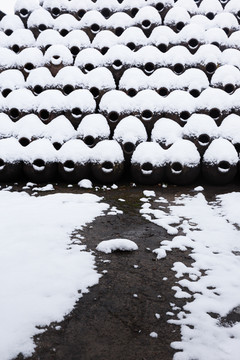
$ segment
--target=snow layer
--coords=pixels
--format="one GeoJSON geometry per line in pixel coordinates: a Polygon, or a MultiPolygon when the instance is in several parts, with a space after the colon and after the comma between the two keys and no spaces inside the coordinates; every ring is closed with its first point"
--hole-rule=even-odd
{"type": "Polygon", "coordinates": [[[0,328],[1,343],[0,348],[0,360],[9,360],[17,356],[20,351],[28,357],[34,351],[33,335],[43,332],[35,326],[47,326],[53,321],[61,321],[65,315],[71,311],[80,296],[79,291],[83,293],[88,292],[88,287],[94,285],[98,282],[99,276],[95,271],[94,256],[89,252],[84,251],[84,247],[80,245],[70,245],[69,235],[75,228],[80,229],[108,208],[108,204],[100,203],[100,197],[89,194],[55,194],[46,196],[32,197],[25,193],[1,191],[0,196],[1,220],[1,237],[0,273],[2,293],[0,304],[1,321],[0,328]]]}
{"type": "Polygon", "coordinates": [[[225,139],[220,138],[213,140],[213,141],[209,146],[205,153],[203,158],[204,162],[212,164],[217,164],[221,161],[226,161],[235,166],[238,162],[238,156],[237,152],[231,142],[225,139]]]}

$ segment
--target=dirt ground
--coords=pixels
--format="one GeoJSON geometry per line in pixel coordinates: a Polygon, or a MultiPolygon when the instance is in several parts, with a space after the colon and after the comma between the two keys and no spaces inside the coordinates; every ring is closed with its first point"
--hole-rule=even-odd
{"type": "MultiPolygon", "coordinates": [[[[96,254],[96,264],[98,272],[103,274],[98,285],[92,287],[88,293],[83,295],[77,303],[73,311],[61,323],[49,325],[43,334],[35,337],[36,351],[31,357],[25,358],[20,354],[16,360],[157,360],[173,360],[174,350],[170,347],[171,342],[181,340],[180,327],[168,323],[169,316],[168,312],[174,313],[173,306],[181,307],[185,304],[185,299],[175,299],[172,288],[177,280],[171,270],[174,262],[181,261],[188,266],[192,261],[187,252],[176,250],[169,253],[167,257],[157,262],[152,250],[159,247],[160,241],[173,238],[164,229],[144,219],[139,213],[142,204],[143,190],[154,190],[157,196],[163,196],[170,202],[183,193],[192,193],[193,188],[200,184],[195,184],[189,187],[180,187],[170,186],[163,188],[159,186],[132,187],[123,183],[117,189],[111,190],[88,191],[104,197],[103,201],[122,210],[124,214],[110,215],[99,217],[89,226],[78,232],[73,233],[71,241],[73,242],[76,235],[81,234],[84,238],[83,243],[96,254]],[[134,252],[115,252],[111,254],[98,253],[95,249],[100,241],[119,237],[133,240],[139,246],[139,250],[134,252]],[[150,337],[150,332],[157,332],[158,338],[150,337]],[[155,316],[160,313],[160,320],[155,316]]],[[[215,194],[240,190],[240,186],[236,184],[223,187],[204,186],[204,194],[209,201],[214,200],[215,194]]],[[[55,186],[57,192],[87,192],[77,186],[69,189],[65,186],[55,186]]]]}

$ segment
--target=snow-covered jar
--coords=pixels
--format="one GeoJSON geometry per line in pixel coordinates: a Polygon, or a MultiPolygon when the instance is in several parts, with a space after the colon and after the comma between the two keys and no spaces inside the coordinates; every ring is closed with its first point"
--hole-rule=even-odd
{"type": "Polygon", "coordinates": [[[182,139],[175,142],[167,151],[166,177],[169,182],[178,185],[184,185],[192,183],[196,180],[200,173],[200,155],[195,145],[191,141],[182,139]]]}
{"type": "Polygon", "coordinates": [[[43,3],[43,8],[50,12],[53,18],[55,18],[59,17],[59,16],[67,11],[67,2],[64,0],[45,0],[43,3]]]}
{"type": "Polygon", "coordinates": [[[216,15],[217,14],[222,12],[223,10],[221,3],[219,0],[210,0],[212,1],[206,0],[202,0],[202,1],[199,7],[199,13],[205,15],[209,20],[213,20],[216,15]]]}
{"type": "Polygon", "coordinates": [[[181,125],[182,126],[184,126],[188,120],[192,113],[196,112],[196,99],[187,92],[182,90],[175,90],[169,94],[165,99],[164,97],[164,106],[163,110],[164,116],[169,118],[175,121],[181,125]]]}
{"type": "MultiPolygon", "coordinates": [[[[230,95],[224,91],[220,89],[213,88],[209,88],[204,90],[196,100],[196,112],[199,113],[206,114],[213,118],[217,125],[219,126],[224,118],[231,113],[234,106],[234,100],[233,95],[230,95]]],[[[236,97],[237,101],[240,99],[236,97]]],[[[234,93],[237,95],[237,92],[234,93]]]]}
{"type": "Polygon", "coordinates": [[[98,143],[92,150],[91,163],[91,168],[92,174],[96,180],[104,184],[107,183],[111,183],[115,182],[119,180],[123,174],[124,168],[124,158],[122,149],[118,142],[114,140],[103,140],[98,143]]]}
{"type": "Polygon", "coordinates": [[[219,133],[221,137],[226,139],[230,141],[234,146],[239,155],[240,151],[240,116],[235,114],[231,114],[225,118],[219,128],[219,133]]]}
{"type": "Polygon", "coordinates": [[[22,148],[21,146],[16,139],[12,137],[12,138],[1,139],[0,142],[0,181],[3,182],[9,181],[13,181],[20,178],[22,175],[22,148]]]}
{"type": "Polygon", "coordinates": [[[66,101],[65,97],[59,90],[51,89],[50,90],[46,90],[39,94],[35,99],[36,108],[36,112],[41,120],[44,124],[48,124],[50,122],[55,118],[64,112],[66,108],[66,101]]]}
{"type": "Polygon", "coordinates": [[[23,75],[22,72],[16,69],[8,69],[10,70],[6,70],[1,73],[0,74],[0,90],[3,97],[5,98],[14,90],[16,90],[25,87],[25,80],[23,75]]]}
{"type": "Polygon", "coordinates": [[[229,94],[231,94],[236,90],[234,89],[239,88],[240,84],[240,72],[238,68],[232,65],[223,65],[217,69],[211,80],[211,85],[218,88],[222,89],[229,94]]]}
{"type": "Polygon", "coordinates": [[[44,135],[45,126],[38,117],[37,115],[33,114],[29,114],[23,117],[18,121],[16,123],[13,130],[13,135],[19,142],[23,147],[27,146],[33,141],[43,137],[44,135]]]}
{"type": "Polygon", "coordinates": [[[155,27],[160,25],[162,24],[162,20],[161,16],[158,12],[157,9],[151,6],[146,6],[142,8],[141,8],[138,12],[134,18],[134,25],[141,28],[145,35],[148,37],[150,36],[152,31],[155,27]]]}
{"type": "Polygon", "coordinates": [[[67,6],[68,12],[69,13],[76,17],[77,20],[81,20],[88,10],[93,10],[95,6],[95,3],[90,0],[87,0],[79,2],[79,0],[72,0],[67,2],[67,6]]]}
{"type": "Polygon", "coordinates": [[[42,8],[33,11],[29,17],[27,21],[27,28],[31,30],[32,31],[35,38],[37,38],[41,32],[45,31],[47,29],[53,29],[54,24],[54,20],[51,15],[48,11],[42,8]]]}
{"type": "Polygon", "coordinates": [[[201,92],[209,87],[209,82],[208,78],[205,73],[201,70],[200,69],[192,68],[193,69],[188,69],[182,74],[177,78],[177,87],[180,89],[188,91],[193,97],[197,98],[201,93],[201,92]]]}
{"type": "Polygon", "coordinates": [[[64,95],[68,95],[75,90],[78,89],[82,88],[84,74],[82,72],[78,67],[74,66],[66,66],[59,70],[54,79],[56,88],[61,91],[64,95]]]}
{"type": "Polygon", "coordinates": [[[180,45],[177,45],[172,47],[164,54],[163,61],[164,66],[168,67],[172,70],[173,70],[175,74],[180,75],[189,68],[193,67],[195,63],[195,59],[194,56],[196,55],[191,54],[189,50],[184,46],[180,45]]]}
{"type": "Polygon", "coordinates": [[[148,136],[145,128],[142,122],[137,118],[133,116],[128,116],[120,121],[116,127],[114,132],[113,139],[117,141],[121,146],[123,151],[126,164],[130,164],[131,158],[136,146],[142,142],[146,142],[148,136]]]}
{"type": "Polygon", "coordinates": [[[17,66],[17,56],[12,50],[5,48],[0,47],[0,73],[1,73],[6,70],[16,68],[17,66]]]}
{"type": "Polygon", "coordinates": [[[120,43],[127,46],[130,50],[135,51],[139,50],[142,47],[148,44],[151,44],[151,42],[146,36],[142,30],[143,29],[134,26],[126,29],[125,30],[119,38],[117,38],[120,43]]]}
{"type": "Polygon", "coordinates": [[[220,49],[222,51],[229,47],[230,43],[229,39],[224,30],[220,28],[214,28],[211,28],[205,31],[204,38],[205,45],[206,44],[210,44],[214,45],[220,49]]]}
{"type": "Polygon", "coordinates": [[[27,29],[16,29],[8,38],[7,36],[7,41],[5,45],[7,47],[14,51],[16,54],[22,51],[23,49],[36,46],[35,45],[35,39],[31,31],[27,29]]]}
{"type": "Polygon", "coordinates": [[[238,154],[233,144],[229,141],[225,139],[220,138],[214,140],[209,146],[204,155],[202,163],[202,172],[205,179],[209,182],[216,185],[224,185],[230,183],[235,177],[237,173],[238,161],[238,154]]]}
{"type": "Polygon", "coordinates": [[[189,140],[193,142],[197,148],[201,156],[202,156],[212,141],[219,136],[219,131],[217,126],[215,122],[210,116],[202,114],[193,114],[188,120],[185,126],[183,127],[182,132],[183,139],[189,140]]]}
{"type": "Polygon", "coordinates": [[[112,90],[103,95],[99,105],[99,112],[105,116],[107,120],[110,127],[112,133],[119,122],[123,118],[131,114],[132,114],[132,105],[131,98],[124,93],[123,91],[117,90],[112,90]]]}
{"type": "Polygon", "coordinates": [[[70,183],[77,183],[81,180],[85,178],[89,177],[90,172],[90,168],[91,150],[82,140],[78,139],[74,139],[66,142],[61,148],[58,152],[58,157],[59,161],[58,166],[58,171],[60,176],[65,182],[70,183]]]}
{"type": "Polygon", "coordinates": [[[193,54],[197,53],[196,52],[199,48],[204,42],[204,34],[205,30],[203,26],[201,26],[198,24],[188,24],[177,34],[176,39],[176,43],[184,46],[193,54]]]}
{"type": "Polygon", "coordinates": [[[198,50],[193,56],[193,60],[195,64],[195,66],[204,71],[210,80],[219,65],[221,65],[222,59],[222,54],[219,48],[216,46],[212,44],[206,44],[201,46],[198,50]]]}
{"type": "Polygon", "coordinates": [[[10,15],[8,14],[3,17],[0,22],[0,31],[2,31],[8,36],[10,36],[15,30],[20,29],[24,29],[24,25],[21,19],[16,15],[10,15]]]}
{"type": "Polygon", "coordinates": [[[76,57],[74,63],[74,65],[80,69],[85,73],[87,73],[91,71],[95,68],[100,67],[104,65],[104,58],[100,51],[96,49],[90,48],[89,48],[82,50],[76,57]]]}
{"type": "Polygon", "coordinates": [[[87,48],[91,46],[90,40],[89,39],[85,32],[82,30],[73,30],[65,37],[63,37],[62,43],[70,50],[74,58],[75,60],[75,58],[81,50],[87,48]]]}
{"type": "Polygon", "coordinates": [[[23,148],[24,149],[23,158],[23,170],[26,177],[29,181],[40,183],[38,182],[47,182],[52,181],[56,178],[57,172],[57,152],[50,141],[51,140],[45,139],[40,139],[30,143],[27,147],[23,148]]]}
{"type": "Polygon", "coordinates": [[[190,15],[187,10],[183,7],[179,6],[174,6],[176,7],[171,8],[166,15],[164,20],[164,24],[167,25],[176,32],[180,32],[184,27],[186,25],[190,22],[190,15]]]}
{"type": "MultiPolygon", "coordinates": [[[[140,69],[133,67],[135,68],[130,68],[125,71],[122,76],[119,82],[119,90],[121,90],[125,92],[128,96],[133,97],[138,93],[138,91],[148,88],[152,88],[151,84],[150,83],[152,75],[149,77],[140,69]]],[[[156,74],[157,70],[153,73],[156,74]]]]}
{"type": "Polygon", "coordinates": [[[161,145],[162,148],[167,149],[178,140],[182,138],[182,128],[178,123],[173,120],[166,118],[162,117],[164,118],[161,118],[155,123],[151,133],[151,141],[156,142],[160,145],[161,145]]]}
{"type": "Polygon", "coordinates": [[[5,110],[4,110],[14,122],[18,121],[20,118],[24,116],[33,112],[34,112],[36,105],[35,101],[35,97],[30,90],[26,89],[20,89],[12,91],[6,98],[5,101],[5,110]]]}
{"type": "Polygon", "coordinates": [[[40,0],[17,0],[14,7],[15,13],[16,15],[20,17],[26,28],[28,18],[33,11],[38,9],[40,8],[39,1],[40,0]]]}
{"type": "Polygon", "coordinates": [[[71,31],[79,29],[79,22],[75,17],[70,14],[64,14],[55,19],[53,29],[59,32],[60,34],[63,38],[67,36],[71,31]]]}
{"type": "Polygon", "coordinates": [[[175,6],[179,6],[185,8],[191,16],[197,15],[199,11],[198,6],[198,4],[203,0],[176,0],[175,2],[175,6]]]}
{"type": "Polygon", "coordinates": [[[134,61],[134,57],[132,52],[127,46],[123,45],[115,45],[109,49],[107,53],[103,56],[104,64],[111,72],[117,85],[118,85],[120,79],[123,74],[126,70],[127,69],[132,66],[134,61]]]}
{"type": "Polygon", "coordinates": [[[72,55],[69,49],[65,46],[60,44],[61,45],[53,45],[48,48],[45,54],[43,59],[44,61],[44,66],[46,66],[51,72],[53,76],[57,76],[56,75],[60,69],[61,69],[65,66],[73,65],[74,60],[72,55]]]}
{"type": "Polygon", "coordinates": [[[65,96],[65,100],[66,108],[65,114],[75,129],[78,127],[83,117],[89,114],[91,114],[95,113],[96,109],[96,103],[93,96],[89,90],[83,89],[79,89],[70,93],[69,95],[65,96]]]}
{"type": "Polygon", "coordinates": [[[43,53],[44,54],[50,46],[58,44],[58,45],[63,44],[64,40],[64,39],[59,33],[59,32],[53,29],[47,29],[39,34],[38,38],[36,39],[35,46],[40,49],[43,53]]]}
{"type": "Polygon", "coordinates": [[[154,185],[160,183],[164,180],[166,160],[166,151],[160,145],[155,142],[141,142],[136,148],[132,156],[131,161],[131,174],[134,181],[141,184],[150,185],[154,185]]]}
{"type": "Polygon", "coordinates": [[[10,118],[7,114],[4,113],[0,113],[0,139],[8,138],[12,137],[14,132],[15,124],[10,118]]]}
{"type": "Polygon", "coordinates": [[[140,118],[146,129],[148,136],[150,137],[151,132],[155,122],[160,118],[164,110],[165,105],[164,104],[164,98],[159,95],[158,93],[153,90],[141,90],[132,100],[132,104],[133,112],[136,116],[140,118]]]}
{"type": "Polygon", "coordinates": [[[31,47],[32,48],[27,48],[23,50],[18,54],[16,56],[16,65],[19,70],[21,70],[25,78],[26,79],[32,70],[39,67],[43,66],[44,61],[42,52],[37,48],[31,47]]]}
{"type": "Polygon", "coordinates": [[[33,94],[37,96],[45,90],[54,89],[55,85],[55,80],[51,73],[49,69],[45,67],[40,67],[32,70],[29,74],[26,80],[25,87],[33,92],[33,94]]]}
{"type": "Polygon", "coordinates": [[[94,69],[90,72],[89,72],[82,77],[82,87],[89,90],[92,94],[96,102],[97,107],[98,106],[104,94],[108,92],[108,91],[115,90],[116,86],[114,78],[110,70],[104,67],[97,67],[99,68],[94,69]]]}
{"type": "Polygon", "coordinates": [[[163,22],[165,18],[165,17],[169,10],[173,7],[175,0],[150,0],[152,1],[148,1],[149,5],[154,6],[157,10],[161,16],[163,22]]]}
{"type": "Polygon", "coordinates": [[[160,25],[162,26],[155,27],[152,32],[149,38],[149,44],[151,44],[155,46],[159,49],[160,52],[165,53],[176,43],[177,35],[171,28],[165,25],[160,25]]]}
{"type": "Polygon", "coordinates": [[[87,146],[91,148],[95,146],[99,141],[106,140],[110,138],[110,128],[106,119],[103,115],[99,114],[91,114],[84,117],[81,122],[77,129],[76,134],[77,132],[77,137],[83,141],[87,146]]]}
{"type": "Polygon", "coordinates": [[[50,140],[56,150],[60,149],[64,143],[77,137],[77,133],[76,131],[70,122],[64,115],[60,115],[53,119],[49,124],[45,125],[44,126],[44,137],[50,140]]]}
{"type": "Polygon", "coordinates": [[[79,24],[78,28],[83,30],[86,33],[90,40],[92,42],[97,33],[98,33],[102,30],[106,30],[106,23],[107,21],[101,13],[95,10],[90,10],[84,14],[82,18],[79,22],[79,24]]]}
{"type": "Polygon", "coordinates": [[[132,59],[132,63],[131,66],[135,66],[139,68],[144,71],[145,74],[149,76],[150,75],[158,68],[162,68],[165,64],[164,60],[165,60],[164,54],[158,50],[158,48],[152,45],[148,45],[143,47],[136,52],[131,55],[132,59]]]}
{"type": "Polygon", "coordinates": [[[132,17],[125,13],[121,12],[116,12],[118,13],[113,14],[110,18],[106,20],[106,28],[113,32],[116,36],[120,37],[126,29],[131,27],[134,26],[135,22],[135,18],[134,20],[132,17]]]}
{"type": "Polygon", "coordinates": [[[105,55],[109,49],[111,47],[115,45],[120,43],[120,40],[112,31],[108,30],[103,30],[96,34],[96,35],[91,44],[92,48],[96,49],[101,52],[102,55],[105,55]]]}

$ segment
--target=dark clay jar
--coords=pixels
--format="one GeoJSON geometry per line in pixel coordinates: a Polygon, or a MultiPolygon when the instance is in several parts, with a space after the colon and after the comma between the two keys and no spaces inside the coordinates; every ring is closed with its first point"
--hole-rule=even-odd
{"type": "Polygon", "coordinates": [[[144,185],[155,185],[162,182],[164,180],[165,172],[165,166],[154,166],[151,162],[147,162],[143,164],[135,163],[131,165],[131,173],[133,180],[137,183],[144,185]]]}
{"type": "Polygon", "coordinates": [[[59,163],[58,166],[58,172],[61,178],[64,182],[71,183],[77,183],[81,180],[85,178],[88,178],[90,173],[90,163],[81,163],[73,162],[72,160],[68,160],[63,163],[59,163]]]}
{"type": "Polygon", "coordinates": [[[16,162],[12,163],[6,162],[1,159],[0,160],[0,182],[12,181],[17,180],[22,177],[23,171],[22,166],[22,162],[16,162]]]}
{"type": "Polygon", "coordinates": [[[108,183],[112,183],[117,181],[122,177],[124,170],[124,163],[116,163],[108,161],[105,161],[101,163],[92,163],[91,168],[92,175],[93,175],[95,179],[104,184],[108,183]]]}
{"type": "Polygon", "coordinates": [[[180,162],[173,162],[166,165],[166,175],[167,181],[168,181],[173,184],[180,185],[187,185],[192,183],[197,179],[200,174],[200,164],[193,166],[182,165],[180,162]]]}
{"type": "Polygon", "coordinates": [[[229,163],[229,162],[225,161],[221,161],[217,164],[213,164],[209,163],[203,161],[202,166],[202,173],[205,179],[210,183],[216,185],[225,185],[232,182],[234,179],[237,173],[237,168],[238,168],[237,164],[235,165],[229,163]]]}
{"type": "Polygon", "coordinates": [[[43,182],[48,182],[52,181],[56,178],[57,172],[58,166],[57,168],[57,163],[49,162],[45,162],[41,159],[37,159],[32,163],[27,162],[23,164],[23,169],[24,173],[28,180],[38,183],[43,182]]]}

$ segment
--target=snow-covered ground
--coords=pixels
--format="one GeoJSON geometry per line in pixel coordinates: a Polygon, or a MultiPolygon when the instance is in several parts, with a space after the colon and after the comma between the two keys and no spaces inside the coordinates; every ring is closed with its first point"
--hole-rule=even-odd
{"type": "Polygon", "coordinates": [[[108,209],[108,205],[102,202],[100,197],[93,194],[53,194],[36,197],[29,195],[25,192],[11,192],[1,190],[0,195],[0,245],[1,249],[0,256],[0,282],[1,286],[0,309],[0,360],[10,360],[20,352],[30,355],[34,348],[32,336],[42,332],[35,326],[45,326],[53,321],[61,321],[65,315],[71,311],[80,294],[88,291],[88,287],[97,283],[100,276],[95,269],[95,259],[92,253],[86,251],[85,246],[81,244],[81,239],[75,235],[71,241],[70,236],[76,229],[80,229],[108,209]]]}
{"type": "MultiPolygon", "coordinates": [[[[1,287],[0,310],[0,360],[10,360],[21,352],[26,355],[32,354],[35,346],[32,337],[43,332],[48,324],[61,321],[66,314],[70,313],[76,302],[92,285],[97,284],[100,276],[96,271],[94,255],[81,243],[82,237],[74,231],[93,221],[97,216],[112,214],[121,216],[123,212],[105,203],[103,198],[90,193],[86,194],[52,193],[45,196],[44,191],[53,191],[54,187],[49,185],[42,188],[30,183],[22,189],[32,188],[32,196],[23,191],[17,192],[10,187],[0,190],[0,242],[1,246],[0,261],[0,279],[1,287]]],[[[159,239],[159,247],[153,250],[160,268],[163,260],[173,248],[181,252],[190,251],[191,266],[184,264],[185,252],[181,261],[174,262],[171,270],[175,272],[176,282],[173,287],[176,299],[180,298],[186,302],[182,308],[174,306],[169,314],[169,322],[181,327],[181,340],[170,345],[176,350],[174,360],[238,360],[240,347],[240,322],[230,322],[225,319],[228,314],[239,314],[240,304],[240,281],[238,276],[240,263],[240,238],[239,234],[240,220],[240,192],[216,195],[214,200],[210,202],[204,197],[204,189],[200,186],[185,194],[176,197],[171,201],[164,196],[164,189],[159,197],[159,191],[145,190],[141,199],[142,207],[139,215],[166,229],[171,239],[159,239]]],[[[118,238],[99,242],[97,250],[109,253],[115,250],[139,250],[138,245],[127,239],[118,238]]],[[[149,336],[158,339],[158,333],[156,328],[149,336]]]]}
{"type": "MultiPolygon", "coordinates": [[[[202,192],[179,196],[170,205],[165,198],[151,198],[145,193],[141,213],[145,218],[166,229],[169,234],[176,235],[170,240],[162,240],[159,248],[153,251],[159,260],[167,256],[167,252],[177,249],[181,251],[190,250],[190,255],[193,261],[190,267],[181,262],[175,262],[172,269],[176,274],[176,285],[172,289],[176,292],[174,297],[186,299],[186,304],[181,310],[176,312],[170,322],[181,326],[181,341],[170,344],[175,350],[183,350],[175,353],[174,360],[238,360],[240,348],[240,322],[227,322],[224,318],[232,312],[239,313],[240,303],[240,280],[239,276],[240,258],[240,234],[239,230],[240,220],[240,193],[236,192],[217,196],[214,201],[208,202],[202,192]]],[[[195,190],[202,191],[201,187],[195,190]]]]}

